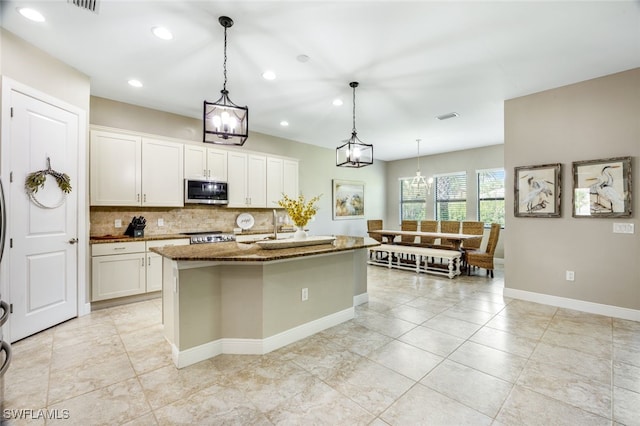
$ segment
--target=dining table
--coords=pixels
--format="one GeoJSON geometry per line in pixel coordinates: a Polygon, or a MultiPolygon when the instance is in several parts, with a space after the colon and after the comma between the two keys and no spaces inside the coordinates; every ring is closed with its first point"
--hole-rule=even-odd
{"type": "Polygon", "coordinates": [[[450,233],[419,231],[390,230],[384,229],[370,232],[387,238],[388,242],[394,245],[394,240],[396,236],[406,236],[421,237],[434,238],[443,240],[443,239],[451,241],[454,249],[459,251],[462,243],[466,240],[482,238],[482,235],[455,233],[450,233]]]}

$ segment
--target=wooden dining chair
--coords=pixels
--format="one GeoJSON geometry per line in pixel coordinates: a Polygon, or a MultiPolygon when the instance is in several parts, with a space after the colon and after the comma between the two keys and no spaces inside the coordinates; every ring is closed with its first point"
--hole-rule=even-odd
{"type": "MultiPolygon", "coordinates": [[[[438,228],[438,221],[434,220],[424,220],[420,222],[420,232],[437,232],[438,228]]],[[[429,247],[433,246],[435,243],[435,238],[431,237],[426,237],[422,236],[418,238],[420,246],[429,247]]]]}
{"type": "MultiPolygon", "coordinates": [[[[440,232],[445,233],[460,233],[460,221],[440,221],[440,232]]],[[[447,239],[441,239],[440,246],[447,249],[455,248],[456,244],[452,241],[447,239]]]]}
{"type": "Polygon", "coordinates": [[[478,221],[462,221],[461,232],[463,234],[476,235],[480,236],[477,238],[464,240],[461,247],[462,253],[462,257],[463,269],[466,264],[466,254],[468,251],[479,250],[481,247],[483,238],[484,230],[484,222],[478,221]]]}
{"type": "MultiPolygon", "coordinates": [[[[417,231],[418,222],[415,220],[403,220],[401,223],[401,230],[404,231],[413,231],[413,232],[417,231]]],[[[402,235],[399,244],[408,245],[416,245],[416,236],[406,236],[402,235]]]]}
{"type": "Polygon", "coordinates": [[[374,220],[367,220],[367,231],[369,236],[382,244],[384,239],[381,233],[374,232],[383,229],[383,220],[376,219],[374,220]]]}
{"type": "Polygon", "coordinates": [[[467,275],[470,275],[472,267],[486,268],[487,274],[494,278],[494,255],[500,233],[501,225],[496,223],[492,223],[486,249],[484,251],[480,250],[474,250],[466,252],[467,258],[466,260],[467,264],[467,275]]]}

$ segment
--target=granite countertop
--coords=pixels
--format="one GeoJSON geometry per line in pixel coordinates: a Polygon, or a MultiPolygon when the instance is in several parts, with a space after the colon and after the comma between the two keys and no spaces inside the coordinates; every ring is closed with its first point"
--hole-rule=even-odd
{"type": "Polygon", "coordinates": [[[281,249],[263,249],[254,243],[247,243],[229,242],[210,244],[199,244],[184,246],[176,246],[152,248],[151,251],[176,261],[216,261],[261,262],[343,251],[371,247],[380,245],[377,241],[369,237],[336,236],[334,243],[281,249]]]}
{"type": "Polygon", "coordinates": [[[189,236],[182,234],[159,234],[157,235],[146,235],[143,237],[136,237],[136,238],[125,235],[116,235],[94,236],[90,236],[89,243],[92,244],[115,243],[129,242],[150,241],[157,240],[180,239],[188,239],[189,236]]]}

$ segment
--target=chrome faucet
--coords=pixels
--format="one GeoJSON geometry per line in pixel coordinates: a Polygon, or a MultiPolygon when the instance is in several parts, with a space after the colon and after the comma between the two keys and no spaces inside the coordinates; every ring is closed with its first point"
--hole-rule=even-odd
{"type": "Polygon", "coordinates": [[[274,226],[273,235],[273,239],[276,240],[277,240],[278,237],[277,232],[278,222],[278,218],[276,209],[273,209],[273,228],[274,226]]]}

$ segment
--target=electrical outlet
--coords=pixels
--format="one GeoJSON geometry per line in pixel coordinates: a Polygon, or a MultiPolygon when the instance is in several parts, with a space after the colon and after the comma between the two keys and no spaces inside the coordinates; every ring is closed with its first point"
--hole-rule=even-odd
{"type": "Polygon", "coordinates": [[[158,227],[163,227],[164,225],[164,219],[162,218],[158,218],[157,223],[158,227]]]}
{"type": "Polygon", "coordinates": [[[308,288],[302,288],[301,295],[301,300],[303,301],[307,301],[308,299],[308,288]]]}
{"type": "Polygon", "coordinates": [[[566,280],[569,281],[574,281],[575,279],[575,275],[574,271],[566,271],[566,280]]]}
{"type": "Polygon", "coordinates": [[[115,219],[114,224],[115,228],[120,228],[122,227],[122,223],[121,219],[115,219]]]}
{"type": "Polygon", "coordinates": [[[634,224],[632,223],[613,223],[613,232],[616,233],[620,233],[633,234],[634,232],[634,224]]]}

